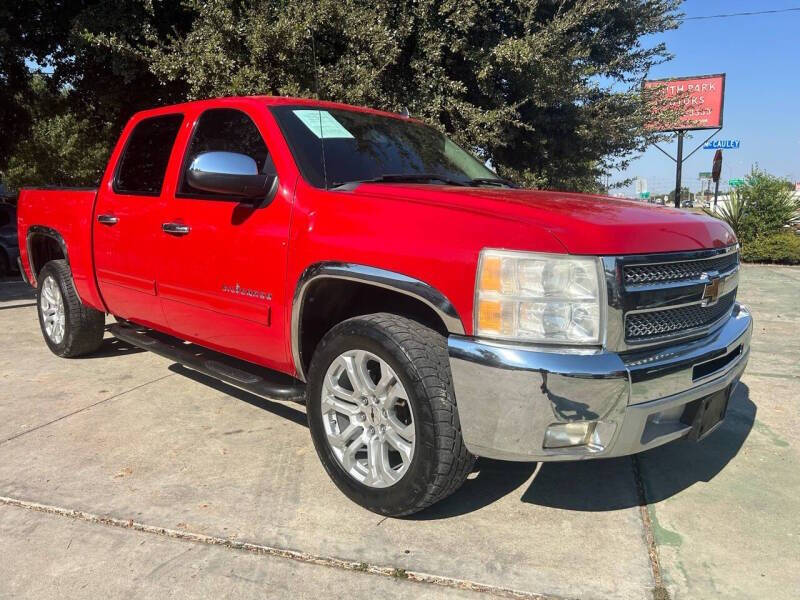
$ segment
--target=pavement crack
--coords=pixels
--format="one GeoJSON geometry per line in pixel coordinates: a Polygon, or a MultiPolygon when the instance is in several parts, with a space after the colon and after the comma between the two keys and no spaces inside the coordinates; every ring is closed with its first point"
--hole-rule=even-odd
{"type": "Polygon", "coordinates": [[[57,418],[14,435],[0,441],[0,445],[4,444],[63,420],[75,415],[86,411],[92,408],[115,399],[146,386],[170,377],[174,376],[174,372],[164,376],[144,383],[91,404],[61,416],[57,418]]]}
{"type": "Polygon", "coordinates": [[[34,303],[21,304],[6,306],[0,306],[0,310],[6,310],[22,308],[28,307],[32,307],[36,306],[36,305],[35,301],[34,303]]]}
{"type": "Polygon", "coordinates": [[[302,551],[175,529],[150,525],[129,519],[123,519],[14,498],[0,496],[0,505],[8,506],[72,519],[92,524],[131,530],[143,533],[201,544],[223,547],[230,550],[294,560],[305,563],[386,577],[397,578],[400,571],[403,575],[403,579],[411,582],[480,593],[485,593],[498,597],[519,600],[566,600],[562,597],[528,592],[462,579],[394,567],[313,554],[302,551]]]}
{"type": "Polygon", "coordinates": [[[670,600],[669,592],[664,586],[657,545],[656,545],[652,522],[649,510],[649,504],[647,500],[645,487],[642,475],[640,462],[638,456],[634,454],[630,457],[638,496],[640,517],[643,525],[645,541],[648,549],[648,553],[654,582],[653,595],[653,600],[670,600]]]}

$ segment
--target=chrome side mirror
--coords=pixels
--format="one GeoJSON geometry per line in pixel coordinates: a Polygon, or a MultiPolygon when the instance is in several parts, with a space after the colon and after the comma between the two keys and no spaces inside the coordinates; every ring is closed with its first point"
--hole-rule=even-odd
{"type": "Polygon", "coordinates": [[[276,175],[259,174],[256,162],[251,157],[238,153],[219,151],[212,151],[199,154],[195,157],[190,165],[186,175],[187,182],[191,187],[202,191],[246,198],[254,202],[264,200],[271,200],[277,191],[278,179],[276,175]]]}

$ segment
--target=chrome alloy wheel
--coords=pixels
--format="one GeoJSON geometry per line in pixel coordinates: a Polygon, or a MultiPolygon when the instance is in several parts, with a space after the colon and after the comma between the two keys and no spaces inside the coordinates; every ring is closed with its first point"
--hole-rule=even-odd
{"type": "Polygon", "coordinates": [[[49,339],[55,344],[60,344],[64,338],[66,322],[64,300],[60,289],[54,277],[48,275],[42,283],[39,307],[44,325],[45,332],[49,339]]]}
{"type": "Polygon", "coordinates": [[[386,488],[398,482],[408,470],[414,455],[415,445],[415,427],[413,413],[406,390],[394,370],[382,358],[363,350],[349,350],[338,356],[330,365],[325,376],[320,404],[327,441],[338,462],[351,477],[372,488],[386,488]]]}

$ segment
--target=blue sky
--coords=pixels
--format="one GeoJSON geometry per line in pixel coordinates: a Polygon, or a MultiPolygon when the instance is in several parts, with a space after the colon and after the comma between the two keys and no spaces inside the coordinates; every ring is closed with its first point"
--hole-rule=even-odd
{"type": "MultiPolygon", "coordinates": [[[[684,21],[679,29],[645,39],[646,44],[663,40],[675,58],[652,69],[649,78],[659,78],[726,73],[724,126],[715,139],[741,139],[741,149],[724,151],[722,182],[746,174],[754,163],[774,174],[800,182],[800,11],[777,14],[684,21]]],[[[650,193],[666,193],[675,187],[675,164],[652,146],[624,172],[612,173],[611,182],[637,176],[646,177],[650,193]]],[[[800,0],[686,0],[681,8],[686,17],[799,7],[800,0]]],[[[700,149],[683,166],[683,184],[695,191],[699,189],[698,172],[710,171],[714,151],[700,149]]],[[[684,153],[691,151],[712,132],[698,131],[685,138],[684,153]]],[[[673,141],[661,146],[674,156],[677,144],[673,141]]],[[[634,195],[633,185],[617,190],[628,195],[634,195]]]]}

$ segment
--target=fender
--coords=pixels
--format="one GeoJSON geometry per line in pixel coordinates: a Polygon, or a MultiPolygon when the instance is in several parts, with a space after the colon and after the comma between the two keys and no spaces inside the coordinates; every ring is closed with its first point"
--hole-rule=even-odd
{"type": "Polygon", "coordinates": [[[52,238],[58,243],[68,265],[70,264],[68,249],[65,241],[58,231],[49,227],[37,225],[31,225],[26,232],[26,251],[28,266],[31,273],[31,285],[37,287],[36,274],[32,260],[31,241],[32,236],[37,235],[52,238]]]}
{"type": "Polygon", "coordinates": [[[315,281],[324,278],[342,279],[359,282],[399,292],[419,300],[428,306],[439,316],[449,333],[461,335],[465,334],[463,324],[455,308],[446,296],[430,285],[420,280],[395,272],[374,267],[352,263],[336,262],[326,262],[315,264],[305,269],[298,281],[293,299],[291,321],[291,351],[298,378],[305,381],[305,375],[302,364],[300,348],[300,326],[305,296],[310,284],[315,281]]]}

